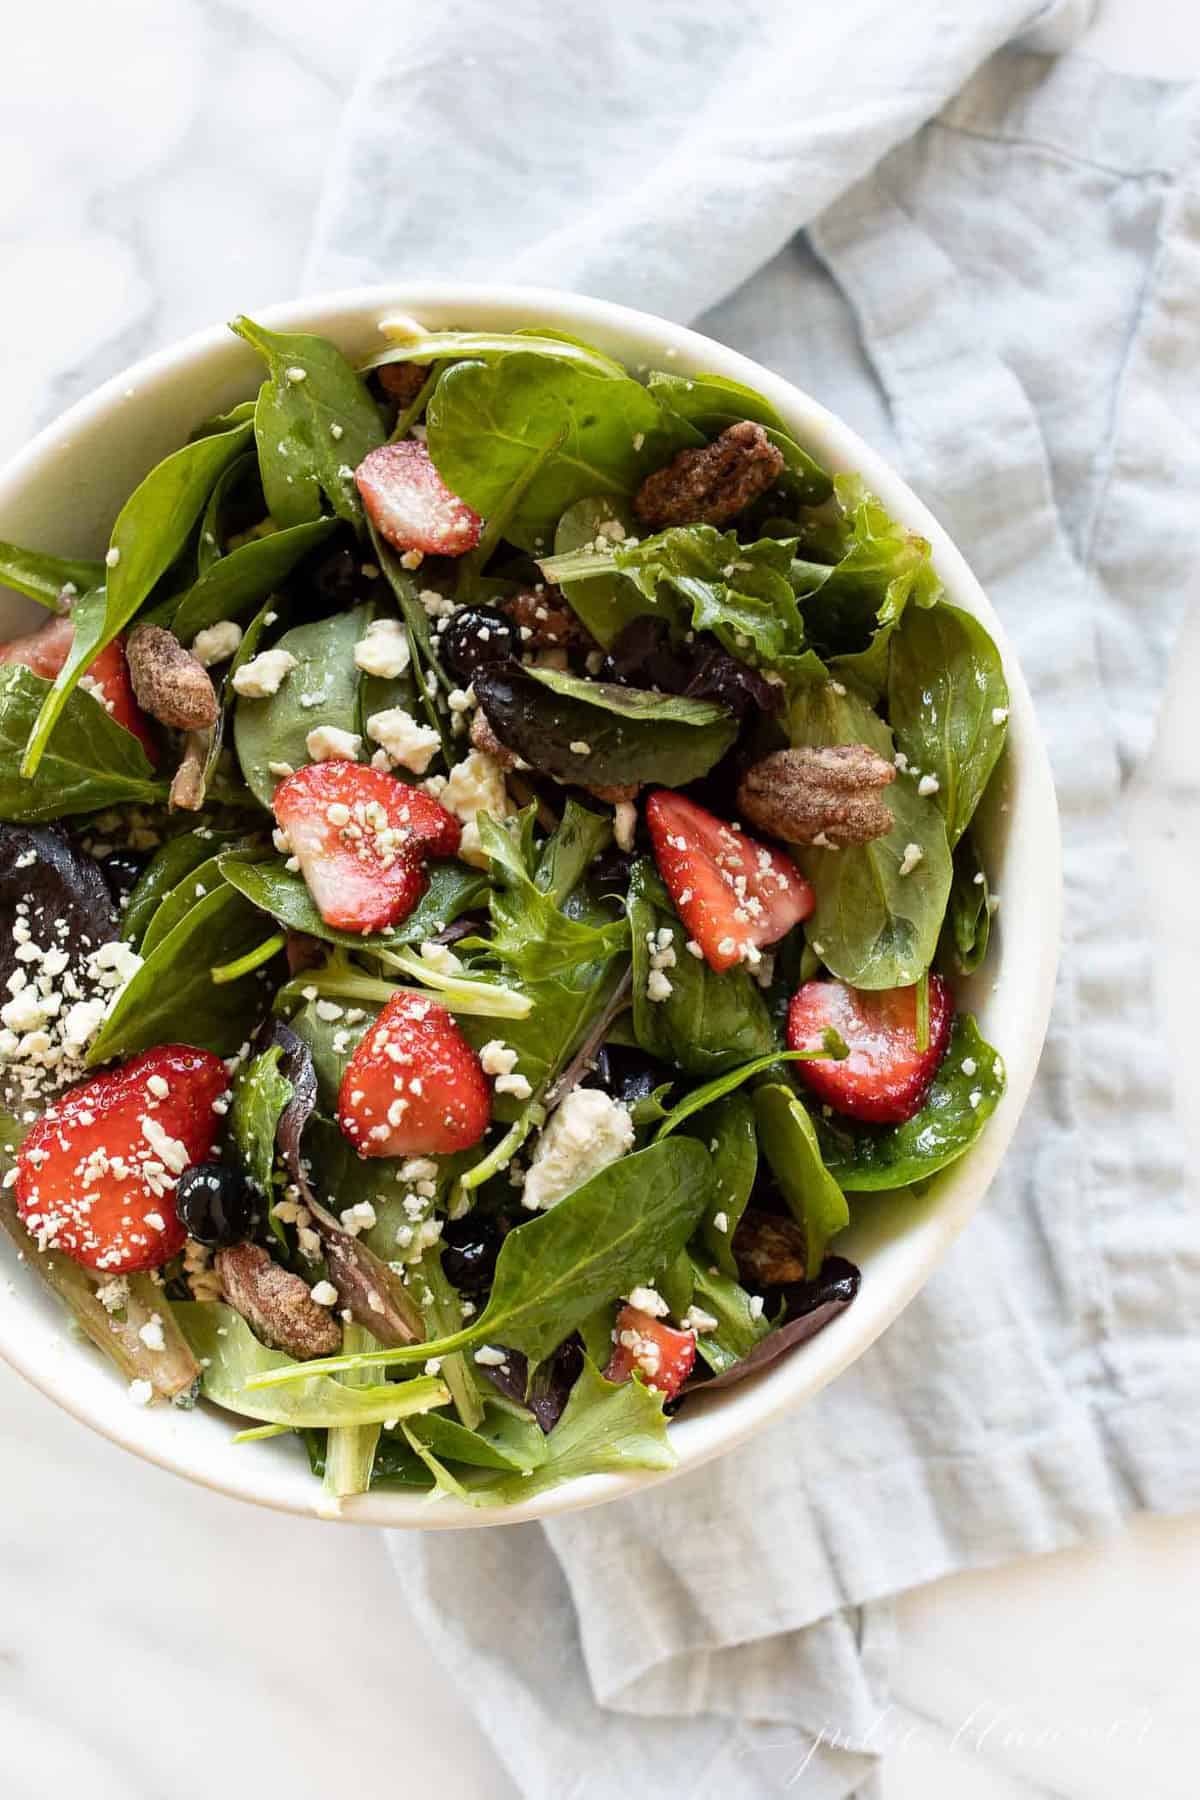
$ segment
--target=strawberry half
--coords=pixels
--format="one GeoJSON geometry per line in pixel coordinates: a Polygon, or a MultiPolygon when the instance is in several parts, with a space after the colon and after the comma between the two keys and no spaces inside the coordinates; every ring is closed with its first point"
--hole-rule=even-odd
{"type": "Polygon", "coordinates": [[[740,961],[757,962],[759,949],[777,941],[814,910],[814,891],[787,856],[733,828],[681,794],[657,789],[646,802],[645,815],[657,866],[682,921],[712,969],[723,972],[740,961]]]}
{"type": "Polygon", "coordinates": [[[417,994],[401,993],[389,1000],[348,1063],[339,1091],[338,1120],[342,1131],[364,1158],[446,1153],[468,1148],[480,1141],[490,1122],[491,1094],[479,1058],[445,1008],[417,994]]]}
{"type": "Polygon", "coordinates": [[[923,1051],[917,1048],[915,986],[883,991],[858,990],[839,981],[815,979],[804,984],[793,997],[788,1013],[787,1040],[790,1050],[819,1049],[826,1029],[835,1028],[849,1047],[850,1055],[842,1061],[821,1059],[794,1065],[797,1075],[820,1099],[842,1114],[865,1121],[900,1124],[917,1114],[948,1046],[953,1020],[953,1004],[947,985],[939,975],[929,975],[929,1046],[923,1051]]]}
{"type": "Polygon", "coordinates": [[[396,924],[410,913],[424,892],[425,878],[421,865],[424,857],[453,855],[461,838],[461,823],[428,794],[372,767],[343,760],[330,760],[301,768],[278,785],[273,800],[275,816],[298,862],[316,906],[329,926],[367,935],[396,924]]]}
{"type": "Polygon", "coordinates": [[[371,451],[355,471],[355,479],[367,513],[382,536],[397,550],[457,557],[474,549],[479,542],[482,524],[480,516],[446,486],[424,443],[414,439],[383,445],[371,451]]]}
{"type": "Polygon", "coordinates": [[[694,1333],[673,1328],[638,1308],[626,1303],[618,1313],[614,1328],[614,1349],[603,1375],[609,1382],[623,1382],[636,1373],[642,1375],[650,1388],[670,1400],[677,1396],[691,1372],[696,1359],[696,1339],[694,1333]]]}
{"type": "MultiPolygon", "coordinates": [[[[136,701],[121,641],[116,638],[95,655],[80,684],[104,705],[116,723],[136,736],[152,762],[158,763],[158,746],[147,719],[136,701]]],[[[69,617],[53,617],[35,631],[0,645],[0,663],[23,665],[42,678],[54,680],[66,662],[74,637],[74,624],[69,617]]]]}
{"type": "Polygon", "coordinates": [[[157,1047],[68,1091],[35,1123],[17,1153],[15,1196],[21,1219],[43,1247],[58,1250],[87,1267],[116,1274],[158,1267],[181,1249],[187,1236],[175,1210],[174,1195],[181,1170],[208,1157],[221,1124],[213,1105],[228,1089],[228,1075],[220,1058],[208,1051],[177,1044],[157,1047]]]}

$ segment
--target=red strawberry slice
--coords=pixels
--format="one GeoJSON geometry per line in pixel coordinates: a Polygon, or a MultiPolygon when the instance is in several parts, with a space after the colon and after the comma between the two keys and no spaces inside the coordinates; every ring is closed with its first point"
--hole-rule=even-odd
{"type": "Polygon", "coordinates": [[[338,1102],[338,1121],[343,1132],[364,1158],[451,1152],[474,1146],[484,1134],[490,1121],[491,1092],[478,1056],[445,1008],[415,993],[401,993],[390,999],[355,1051],[343,1075],[338,1102]]]}
{"type": "Polygon", "coordinates": [[[740,961],[758,962],[758,950],[782,938],[794,925],[811,915],[815,902],[813,890],[788,857],[725,823],[681,794],[657,789],[646,802],[645,814],[659,871],[685,926],[711,968],[722,972],[740,961]]]}
{"type": "Polygon", "coordinates": [[[474,549],[480,540],[482,522],[479,516],[446,486],[424,443],[416,439],[380,446],[368,454],[354,474],[367,514],[383,537],[398,550],[456,557],[474,549]]]}
{"type": "Polygon", "coordinates": [[[821,1059],[794,1065],[797,1074],[824,1102],[840,1113],[866,1121],[896,1124],[912,1118],[922,1106],[931,1081],[946,1052],[953,1021],[953,1002],[946,984],[939,975],[929,975],[929,1048],[917,1049],[916,986],[882,991],[859,990],[836,980],[813,979],[800,987],[789,1005],[787,1044],[793,1050],[820,1048],[827,1028],[839,1031],[851,1054],[842,1061],[821,1059]]]}
{"type": "Polygon", "coordinates": [[[274,814],[296,857],[314,901],[327,925],[364,935],[394,926],[411,912],[426,887],[421,863],[425,857],[453,855],[461,838],[461,823],[428,794],[382,771],[346,760],[330,760],[301,768],[278,785],[273,798],[274,814]]]}
{"type": "MultiPolygon", "coordinates": [[[[121,641],[117,639],[105,646],[93,659],[82,679],[82,685],[102,703],[115,721],[138,738],[151,761],[157,764],[158,746],[148,721],[135,698],[121,641]]],[[[44,679],[54,680],[64,665],[74,639],[74,625],[69,617],[53,617],[35,631],[0,645],[0,663],[20,663],[44,679]]]]}
{"type": "Polygon", "coordinates": [[[116,1275],[160,1266],[183,1247],[187,1234],[175,1211],[174,1195],[181,1170],[208,1157],[222,1121],[213,1106],[230,1085],[224,1063],[210,1051],[175,1044],[157,1047],[64,1093],[33,1126],[17,1154],[15,1196],[20,1217],[42,1246],[58,1250],[87,1267],[116,1275]]]}
{"type": "Polygon", "coordinates": [[[603,1376],[611,1382],[623,1382],[636,1373],[641,1375],[649,1386],[669,1400],[677,1396],[691,1372],[696,1359],[696,1339],[694,1333],[669,1327],[648,1313],[626,1303],[618,1313],[614,1329],[614,1348],[603,1376]]]}

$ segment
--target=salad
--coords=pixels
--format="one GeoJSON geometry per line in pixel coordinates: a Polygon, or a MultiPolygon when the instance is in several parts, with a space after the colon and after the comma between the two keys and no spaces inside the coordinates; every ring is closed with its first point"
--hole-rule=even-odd
{"type": "Polygon", "coordinates": [[[837,1249],[857,1194],[885,1189],[891,1206],[971,1147],[1003,1092],[1003,1064],[955,999],[955,983],[983,962],[995,904],[970,826],[1004,746],[1009,700],[998,651],[979,621],[946,602],[926,542],[894,521],[854,474],[828,475],[759,393],[721,377],[627,368],[555,332],[426,331],[409,319],[384,325],[388,347],[357,371],[329,341],[234,323],[266,365],[258,396],[203,422],[130,493],[96,562],[0,543],[0,581],[46,608],[42,626],[0,647],[1,1218],[16,1246],[142,1403],[208,1401],[236,1416],[238,1442],[288,1435],[324,1485],[326,1507],[372,1487],[420,1488],[495,1507],[592,1472],[671,1466],[670,1414],[798,1349],[855,1298],[861,1274],[837,1249]]]}

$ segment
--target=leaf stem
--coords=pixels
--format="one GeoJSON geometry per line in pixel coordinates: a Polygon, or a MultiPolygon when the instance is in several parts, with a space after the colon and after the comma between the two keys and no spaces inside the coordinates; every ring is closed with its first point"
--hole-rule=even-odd
{"type": "Polygon", "coordinates": [[[214,984],[223,985],[237,980],[261,967],[286,948],[286,934],[276,933],[236,960],[226,964],[212,967],[210,972],[214,984]]]}
{"type": "Polygon", "coordinates": [[[433,393],[445,363],[436,361],[431,365],[428,375],[412,401],[399,413],[388,442],[395,443],[406,437],[413,424],[419,419],[433,393]]]}

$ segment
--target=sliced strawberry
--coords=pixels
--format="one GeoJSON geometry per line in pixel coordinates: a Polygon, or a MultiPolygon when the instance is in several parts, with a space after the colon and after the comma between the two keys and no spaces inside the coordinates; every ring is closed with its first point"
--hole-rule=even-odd
{"type": "Polygon", "coordinates": [[[819,1098],[841,1114],[867,1121],[896,1124],[908,1120],[918,1112],[947,1047],[953,1022],[953,1001],[941,976],[929,975],[929,1046],[924,1051],[917,1049],[916,986],[882,991],[859,990],[836,980],[810,980],[800,987],[790,1003],[786,1041],[792,1050],[821,1048],[824,1032],[832,1026],[848,1044],[850,1053],[844,1060],[822,1059],[794,1065],[797,1073],[819,1098]]]}
{"type": "Polygon", "coordinates": [[[446,1009],[420,995],[402,992],[389,1000],[354,1052],[343,1077],[337,1103],[340,1128],[364,1158],[451,1152],[472,1147],[484,1134],[490,1121],[491,1093],[479,1059],[446,1009]]]}
{"type": "Polygon", "coordinates": [[[275,816],[297,858],[314,901],[327,924],[346,931],[367,934],[393,926],[409,914],[424,892],[423,858],[454,854],[461,838],[461,823],[428,794],[372,767],[343,760],[330,760],[301,768],[278,785],[273,800],[275,816]]]}
{"type": "Polygon", "coordinates": [[[398,550],[457,557],[474,549],[480,540],[482,522],[479,516],[446,486],[424,443],[414,439],[383,445],[370,452],[354,474],[367,513],[382,536],[398,550]]]}
{"type": "Polygon", "coordinates": [[[680,794],[657,789],[646,802],[645,815],[659,870],[682,921],[711,968],[722,972],[740,961],[758,962],[760,949],[775,942],[812,913],[815,901],[811,887],[787,856],[732,827],[680,794]]]}
{"type": "Polygon", "coordinates": [[[624,1382],[636,1372],[641,1375],[649,1386],[669,1400],[677,1396],[692,1370],[696,1355],[696,1334],[671,1328],[652,1315],[626,1303],[618,1313],[614,1329],[614,1348],[603,1376],[611,1382],[624,1382]]]}
{"type": "Polygon", "coordinates": [[[181,1170],[208,1157],[222,1121],[213,1106],[230,1085],[222,1059],[207,1051],[176,1044],[157,1047],[64,1093],[31,1128],[17,1155],[16,1203],[23,1222],[44,1247],[56,1249],[85,1266],[115,1274],[157,1267],[181,1250],[187,1235],[175,1211],[174,1196],[181,1170]]]}
{"type": "MultiPolygon", "coordinates": [[[[94,658],[80,684],[103,704],[115,721],[138,738],[151,761],[158,761],[158,746],[149,723],[135,698],[122,644],[118,638],[105,646],[94,658]]],[[[35,631],[0,645],[0,663],[20,663],[44,679],[54,680],[65,663],[74,638],[74,625],[69,617],[53,617],[35,631]]]]}

